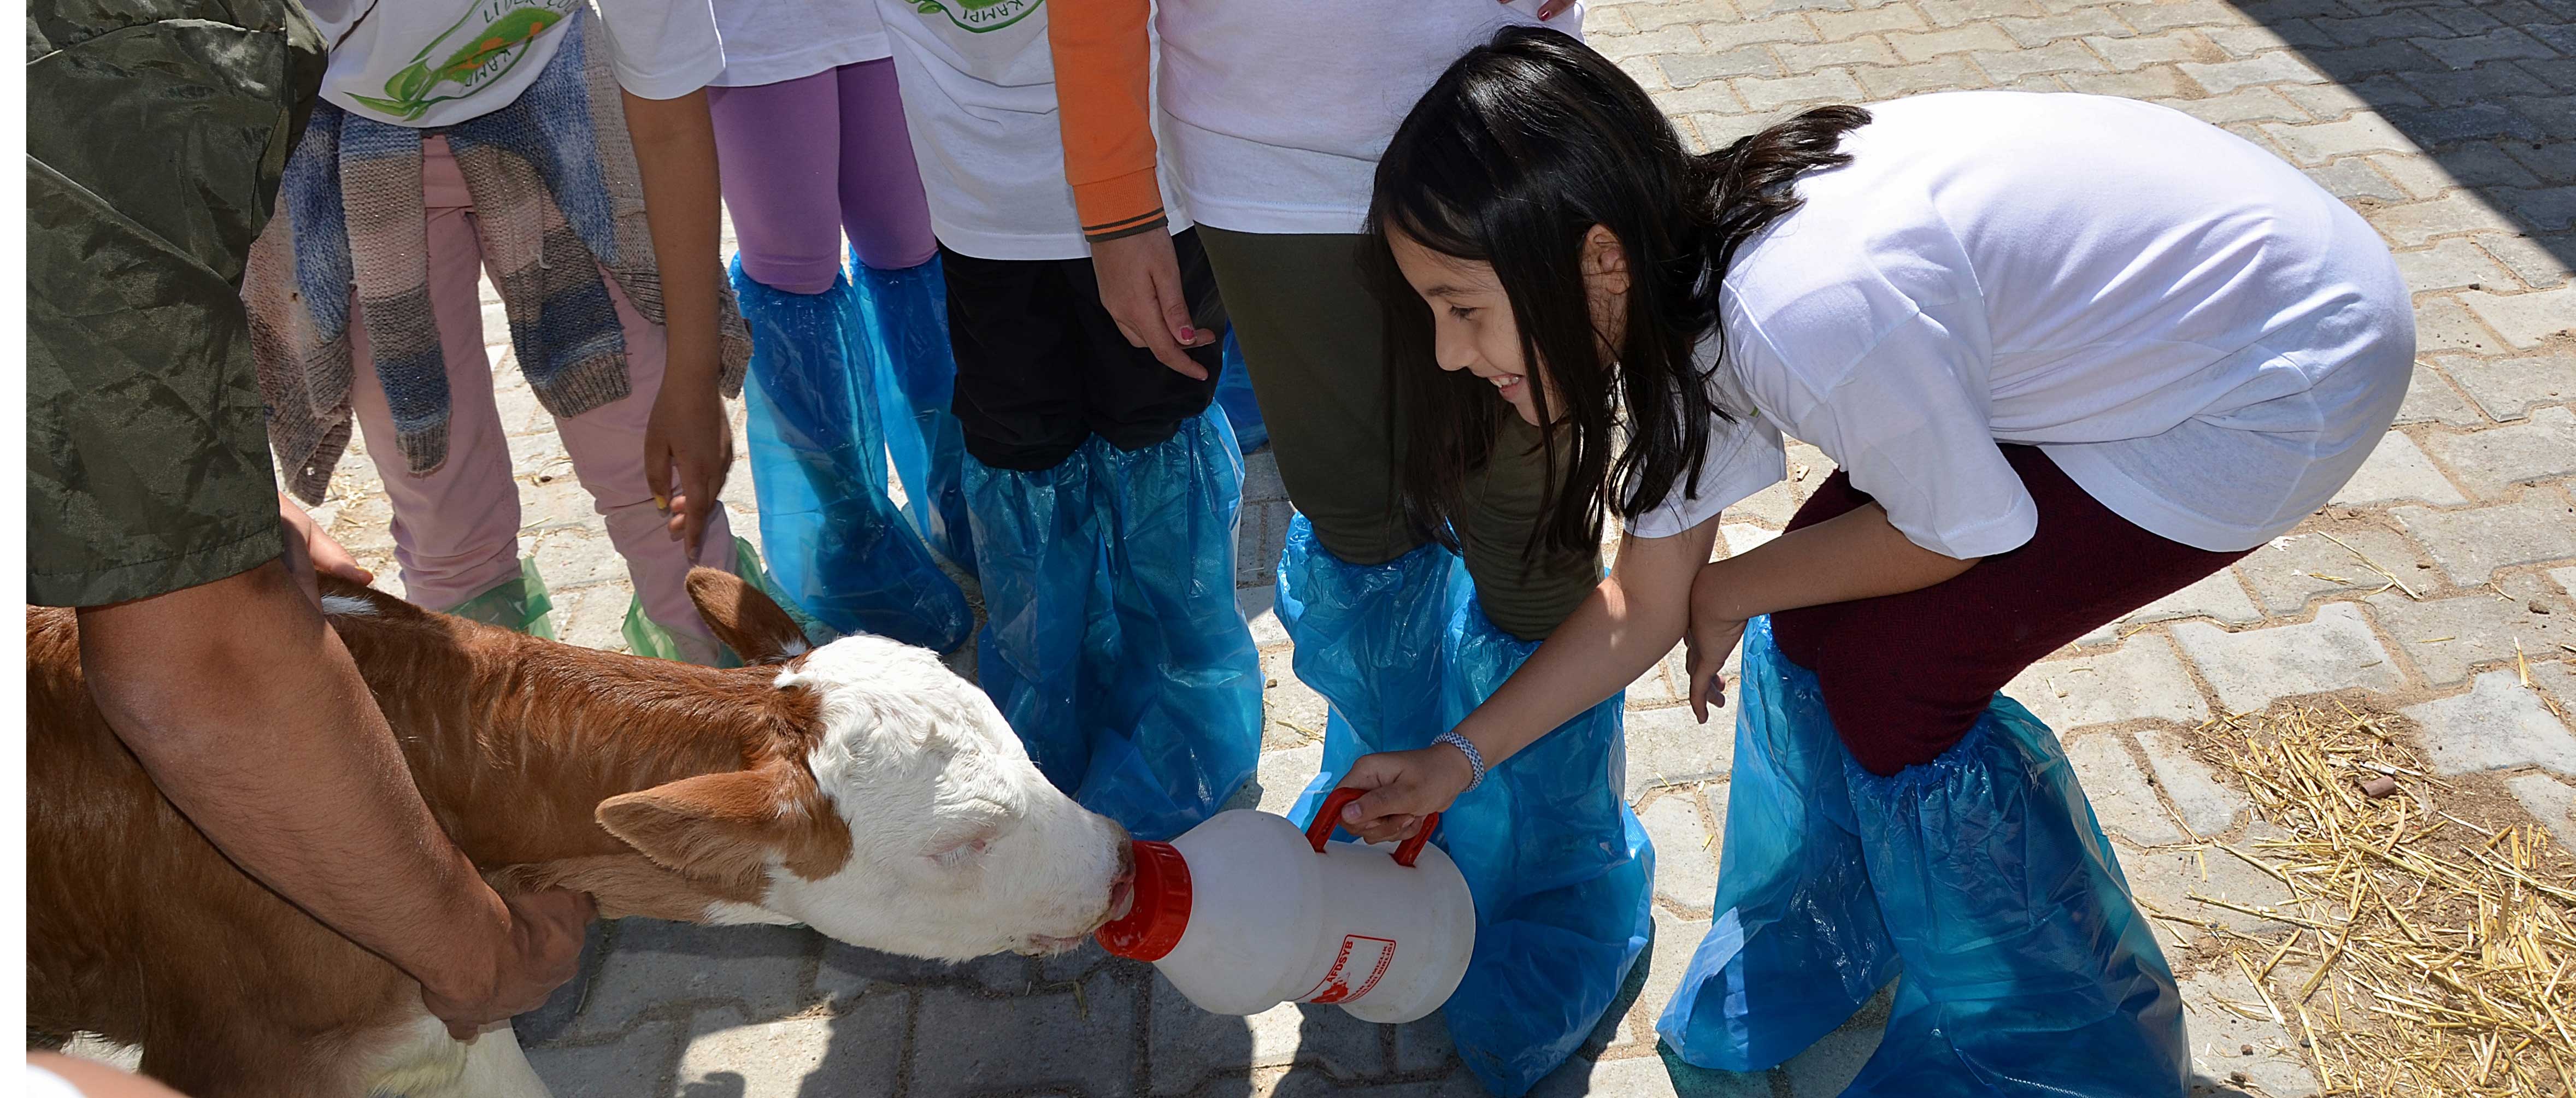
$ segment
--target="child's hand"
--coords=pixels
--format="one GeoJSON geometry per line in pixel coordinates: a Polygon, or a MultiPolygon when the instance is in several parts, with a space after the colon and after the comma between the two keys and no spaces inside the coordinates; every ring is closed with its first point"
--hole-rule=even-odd
{"type": "Polygon", "coordinates": [[[1371,790],[1345,807],[1339,825],[1367,842],[1381,842],[1411,837],[1427,814],[1446,810],[1473,780],[1474,772],[1464,753],[1451,746],[1437,744],[1418,750],[1370,754],[1357,759],[1341,780],[1340,787],[1371,790]]]}
{"type": "Polygon", "coordinates": [[[1719,608],[1711,577],[1718,574],[1716,569],[1703,569],[1693,583],[1690,620],[1685,633],[1687,673],[1690,681],[1689,698],[1698,723],[1706,724],[1711,708],[1724,706],[1724,684],[1720,670],[1739,644],[1748,622],[1719,608]]]}
{"type": "Polygon", "coordinates": [[[668,527],[673,539],[684,539],[687,555],[695,562],[708,517],[716,506],[733,458],[733,437],[725,420],[722,400],[711,387],[665,384],[655,400],[643,442],[647,485],[670,517],[668,527]]]}

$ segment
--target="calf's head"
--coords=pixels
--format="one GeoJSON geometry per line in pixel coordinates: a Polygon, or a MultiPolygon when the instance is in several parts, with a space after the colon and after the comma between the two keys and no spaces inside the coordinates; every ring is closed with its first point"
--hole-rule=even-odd
{"type": "Polygon", "coordinates": [[[734,576],[701,568],[690,576],[691,595],[718,636],[772,679],[779,749],[744,770],[695,777],[608,799],[597,806],[599,824],[662,866],[757,900],[717,905],[713,921],[801,923],[845,942],[912,956],[956,960],[1001,952],[1046,953],[1068,948],[1126,907],[1131,866],[1127,834],[1114,822],[1083,809],[1046,781],[988,698],[926,650],[864,635],[807,650],[802,633],[773,602],[734,576]]]}

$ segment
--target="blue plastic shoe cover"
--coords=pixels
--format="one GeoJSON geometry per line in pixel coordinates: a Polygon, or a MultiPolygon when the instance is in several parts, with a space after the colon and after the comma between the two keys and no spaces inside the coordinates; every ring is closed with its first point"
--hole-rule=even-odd
{"type": "Polygon", "coordinates": [[[1898,956],[1885,931],[1863,862],[1844,782],[1845,751],[1824,708],[1816,674],[1782,657],[1765,616],[1746,629],[1723,849],[1712,924],[1657,1024],[1657,1032],[1684,1060],[1698,1066],[1737,1072],[1759,1072],[1784,1062],[1848,1020],[1899,968],[1898,956]]]}
{"type": "Polygon", "coordinates": [[[1242,460],[1221,411],[1210,409],[1159,445],[1127,453],[1095,437],[1053,469],[1032,473],[992,469],[968,458],[966,474],[988,620],[978,642],[980,681],[1049,780],[1090,809],[1117,820],[1140,839],[1169,839],[1214,814],[1256,771],[1260,746],[1262,682],[1258,654],[1233,592],[1242,460]]]}
{"type": "Polygon", "coordinates": [[[1091,753],[1076,798],[1085,807],[1117,820],[1140,839],[1164,839],[1178,835],[1219,811],[1257,770],[1263,726],[1263,684],[1259,656],[1235,593],[1237,536],[1243,473],[1241,453],[1222,409],[1210,407],[1161,444],[1130,452],[1095,437],[1088,442],[1093,497],[1106,535],[1100,555],[1113,614],[1114,638],[1101,636],[1099,622],[1085,645],[1087,678],[1107,685],[1085,708],[1091,753]]]}
{"type": "Polygon", "coordinates": [[[1094,590],[1103,577],[1096,564],[1103,531],[1091,499],[1090,451],[1079,448],[1063,462],[1045,471],[1027,472],[991,468],[968,456],[963,472],[986,618],[977,640],[979,682],[1050,782],[1063,790],[1076,790],[1088,766],[1088,745],[1081,723],[1083,643],[1093,617],[1110,618],[1106,589],[1094,590]]]}
{"type": "MultiPolygon", "coordinates": [[[[1443,1010],[1450,1038],[1467,1065],[1493,1094],[1516,1098],[1575,1053],[1606,1012],[1651,933],[1652,845],[1624,803],[1623,697],[1613,696],[1492,769],[1484,783],[1445,812],[1437,840],[1458,865],[1476,899],[1479,927],[1475,952],[1463,982],[1443,1010]]],[[[1323,771],[1290,813],[1293,820],[1310,820],[1322,797],[1361,753],[1422,747],[1492,694],[1538,646],[1512,638],[1486,620],[1454,555],[1428,545],[1384,565],[1352,566],[1331,557],[1301,516],[1292,525],[1280,571],[1279,615],[1294,640],[1298,675],[1331,702],[1323,771]]]]}
{"type": "Polygon", "coordinates": [[[965,454],[962,427],[951,410],[956,372],[948,326],[944,278],[938,257],[909,268],[878,270],[852,256],[852,264],[884,437],[905,494],[904,511],[932,549],[970,575],[975,567],[962,473],[965,454]]]}
{"type": "Polygon", "coordinates": [[[2138,909],[2068,761],[2048,728],[2019,704],[2000,694],[1964,739],[1932,762],[1879,778],[1846,758],[1846,779],[1871,881],[1905,969],[1883,1041],[1845,1095],[1895,1098],[2031,1097],[2075,1094],[2104,1098],[2168,1098],[2185,1092],[2190,1059],[2175,980],[2138,909]]]}
{"type": "Polygon", "coordinates": [[[771,549],[770,572],[776,586],[806,615],[841,633],[868,632],[946,652],[963,643],[973,624],[964,596],[888,498],[875,394],[865,369],[855,296],[845,280],[820,295],[797,295],[774,290],[745,277],[737,257],[732,278],[755,343],[746,393],[750,457],[763,543],[771,549]]]}
{"type": "Polygon", "coordinates": [[[1215,402],[1224,409],[1243,453],[1249,454],[1266,444],[1268,435],[1239,346],[1230,327],[1222,348],[1222,369],[1215,402]]]}

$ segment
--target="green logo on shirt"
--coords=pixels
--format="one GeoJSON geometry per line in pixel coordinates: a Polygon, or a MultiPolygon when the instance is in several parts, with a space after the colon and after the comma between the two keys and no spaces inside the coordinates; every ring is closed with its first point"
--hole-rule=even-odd
{"type": "Polygon", "coordinates": [[[412,63],[386,80],[386,97],[350,96],[368,107],[405,120],[417,119],[438,103],[466,97],[512,70],[538,36],[562,23],[583,0],[543,0],[533,5],[514,0],[477,0],[458,21],[415,54],[412,63]]]}
{"type": "Polygon", "coordinates": [[[921,15],[942,14],[960,29],[975,33],[986,33],[1012,25],[1040,7],[1045,0],[916,0],[916,10],[921,15]]]}

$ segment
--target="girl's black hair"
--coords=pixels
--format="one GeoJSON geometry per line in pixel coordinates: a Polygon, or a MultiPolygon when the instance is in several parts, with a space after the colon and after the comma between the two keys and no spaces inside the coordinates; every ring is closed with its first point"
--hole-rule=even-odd
{"type": "Polygon", "coordinates": [[[1399,484],[1411,522],[1453,548],[1470,472],[1493,458],[1501,416],[1513,414],[1480,378],[1434,367],[1430,310],[1397,271],[1386,238],[1396,232],[1437,253],[1492,265],[1515,316],[1525,362],[1549,384],[1532,384],[1551,483],[1529,552],[1586,550],[1600,541],[1604,502],[1633,517],[1695,480],[1705,459],[1712,418],[1731,414],[1715,405],[1693,348],[1718,327],[1717,284],[1743,242],[1800,203],[1790,184],[1803,173],[1850,162],[1838,149],[1843,134],[1868,122],[1868,112],[1849,106],[1816,108],[1706,155],[1691,156],[1661,111],[1627,73],[1565,34],[1544,28],[1512,26],[1453,63],[1403,120],[1378,167],[1369,225],[1372,263],[1386,315],[1399,484]],[[1592,321],[1580,265],[1583,239],[1594,225],[1605,226],[1622,244],[1629,272],[1624,339],[1606,356],[1592,321]],[[1621,425],[1627,449],[1612,457],[1621,425]],[[1548,407],[1551,386],[1565,408],[1548,407]]]}

